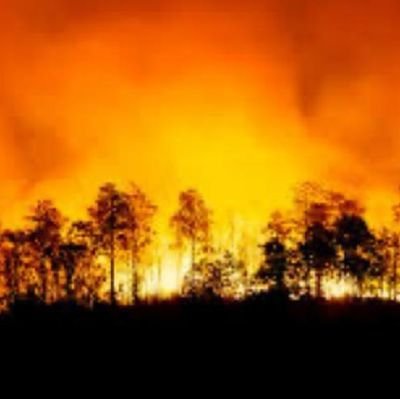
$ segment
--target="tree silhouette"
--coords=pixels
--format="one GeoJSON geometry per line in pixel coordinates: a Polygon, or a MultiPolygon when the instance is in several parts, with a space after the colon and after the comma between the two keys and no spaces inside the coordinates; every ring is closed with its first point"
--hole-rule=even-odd
{"type": "Polygon", "coordinates": [[[392,299],[396,301],[398,296],[398,272],[400,253],[400,236],[398,232],[392,232],[389,243],[390,247],[392,251],[392,268],[391,283],[392,299]]]}
{"type": "Polygon", "coordinates": [[[175,233],[178,244],[184,244],[185,241],[189,242],[191,250],[191,260],[192,268],[196,263],[196,254],[198,245],[201,244],[205,247],[209,245],[210,233],[212,223],[211,218],[211,212],[207,207],[201,195],[195,190],[190,190],[182,192],[179,197],[179,209],[172,217],[170,221],[171,226],[175,233]]]}
{"type": "MultiPolygon", "coordinates": [[[[258,261],[256,254],[256,237],[249,232],[242,232],[241,247],[235,248],[235,231],[231,233],[231,252],[224,252],[227,243],[221,243],[218,248],[211,248],[212,214],[201,195],[194,189],[182,192],[179,196],[179,207],[170,219],[170,225],[180,247],[190,252],[192,266],[184,277],[182,295],[204,298],[238,299],[253,291],[266,287],[298,299],[306,292],[319,298],[331,296],[336,284],[343,284],[339,289],[346,293],[353,289],[361,299],[370,296],[381,298],[388,296],[397,301],[398,268],[400,241],[397,230],[385,228],[372,231],[365,220],[363,206],[340,193],[329,191],[314,183],[306,183],[298,187],[294,209],[273,213],[264,231],[263,253],[264,261],[257,273],[250,273],[258,261]]],[[[31,210],[26,228],[0,230],[0,290],[2,301],[9,307],[20,298],[29,298],[31,293],[45,304],[63,300],[89,306],[104,299],[107,294],[111,303],[116,304],[115,270],[117,258],[130,266],[132,274],[131,292],[133,304],[139,300],[139,272],[149,272],[142,267],[155,236],[154,221],[157,208],[142,190],[134,184],[128,192],[119,190],[114,184],[108,183],[100,187],[94,204],[88,210],[89,219],[73,221],[67,225],[66,220],[50,200],[39,201],[31,210]],[[107,272],[109,276],[109,290],[104,291],[107,272]]],[[[393,208],[396,223],[400,220],[400,204],[393,208]]],[[[163,260],[160,256],[158,271],[162,274],[163,260]]],[[[120,283],[119,289],[122,294],[127,295],[120,283]]]]}
{"type": "Polygon", "coordinates": [[[213,262],[203,258],[192,266],[185,276],[182,289],[182,292],[185,297],[196,299],[211,300],[219,297],[221,286],[221,281],[220,268],[213,262]]]}
{"type": "Polygon", "coordinates": [[[110,262],[110,304],[116,305],[115,276],[115,271],[116,251],[123,246],[130,218],[130,208],[128,196],[123,192],[117,189],[115,185],[111,183],[107,183],[100,188],[94,205],[87,210],[93,224],[94,233],[97,238],[99,245],[104,251],[109,258],[110,262]]]}
{"type": "Polygon", "coordinates": [[[315,273],[316,279],[316,292],[317,298],[322,298],[322,278],[326,269],[335,262],[336,256],[336,249],[334,240],[335,235],[320,222],[315,222],[309,226],[306,232],[304,242],[300,246],[300,250],[303,255],[305,261],[315,273]]]}
{"type": "Polygon", "coordinates": [[[393,252],[392,276],[392,282],[393,300],[397,300],[398,271],[400,254],[400,232],[398,231],[398,227],[400,223],[400,204],[397,204],[392,207],[393,217],[394,217],[395,231],[392,232],[392,236],[391,245],[393,252]]]}
{"type": "Polygon", "coordinates": [[[144,192],[137,186],[133,184],[128,195],[129,211],[127,217],[126,244],[130,250],[132,277],[132,299],[134,303],[138,303],[138,283],[139,281],[137,268],[143,254],[147,247],[152,243],[155,233],[153,226],[153,221],[157,208],[150,200],[144,192]]]}
{"type": "Polygon", "coordinates": [[[222,257],[212,260],[203,259],[199,262],[195,263],[194,267],[189,270],[185,277],[183,287],[183,295],[192,298],[202,298],[207,300],[219,298],[227,300],[238,299],[244,297],[247,273],[243,262],[236,260],[228,250],[222,257]]]}
{"type": "Polygon", "coordinates": [[[374,237],[370,231],[366,222],[361,216],[353,214],[346,214],[339,218],[336,224],[336,239],[343,251],[343,261],[344,271],[348,273],[357,280],[357,284],[359,297],[362,297],[363,291],[363,284],[371,265],[369,257],[374,237]]]}
{"type": "Polygon", "coordinates": [[[74,267],[74,275],[73,279],[74,293],[76,300],[88,307],[92,307],[94,303],[100,301],[100,290],[106,280],[103,266],[98,263],[97,260],[102,250],[103,240],[97,233],[95,225],[92,221],[77,220],[71,224],[68,234],[68,242],[78,247],[76,253],[74,250],[73,260],[77,262],[74,267]]]}
{"type": "Polygon", "coordinates": [[[74,289],[73,284],[74,278],[80,259],[85,256],[86,250],[87,252],[87,247],[83,245],[71,241],[63,243],[60,247],[60,261],[64,268],[66,277],[66,282],[65,282],[67,298],[68,301],[71,302],[75,300],[74,289]]]}
{"type": "Polygon", "coordinates": [[[385,293],[385,277],[388,281],[388,285],[389,291],[393,289],[393,276],[389,273],[391,272],[393,236],[387,229],[383,229],[378,233],[373,235],[375,236],[370,241],[368,247],[368,255],[370,262],[368,274],[371,280],[371,286],[372,290],[370,289],[377,296],[383,297],[385,293]],[[375,284],[377,283],[378,288],[376,290],[375,284]]]}
{"type": "Polygon", "coordinates": [[[236,258],[230,251],[226,251],[223,257],[219,262],[219,266],[221,270],[220,277],[221,275],[221,287],[220,296],[226,299],[240,299],[245,295],[248,275],[245,264],[242,260],[236,258]]]}
{"type": "Polygon", "coordinates": [[[49,276],[54,277],[54,274],[58,272],[58,258],[60,245],[62,241],[62,228],[65,222],[64,218],[58,209],[54,205],[52,201],[48,200],[44,200],[38,202],[32,209],[31,213],[27,218],[31,226],[28,231],[28,237],[29,243],[35,254],[38,264],[38,269],[41,283],[40,298],[45,304],[48,300],[49,276]]]}
{"type": "Polygon", "coordinates": [[[262,246],[264,254],[265,260],[264,264],[258,272],[257,276],[263,281],[272,281],[273,289],[281,293],[286,293],[287,291],[285,281],[285,274],[288,266],[287,251],[285,245],[277,238],[273,238],[262,246]]]}
{"type": "Polygon", "coordinates": [[[21,272],[20,270],[24,264],[25,244],[27,240],[26,232],[22,230],[6,230],[0,233],[0,252],[2,260],[3,270],[8,298],[8,305],[11,305],[15,302],[19,295],[20,282],[21,278],[21,272]]]}
{"type": "MultiPolygon", "coordinates": [[[[304,182],[295,188],[294,204],[296,209],[296,216],[294,220],[295,228],[297,235],[297,239],[300,243],[305,238],[310,227],[314,223],[324,223],[328,217],[329,211],[328,199],[329,195],[327,191],[320,185],[314,182],[304,182]]],[[[305,269],[304,273],[307,296],[311,296],[311,276],[312,268],[310,262],[303,262],[302,264],[305,269]]]]}

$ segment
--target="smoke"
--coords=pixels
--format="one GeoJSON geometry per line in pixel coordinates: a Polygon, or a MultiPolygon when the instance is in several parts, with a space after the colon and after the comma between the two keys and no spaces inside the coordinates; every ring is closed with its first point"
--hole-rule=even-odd
{"type": "Polygon", "coordinates": [[[75,214],[91,201],[97,185],[106,180],[121,182],[134,180],[143,186],[168,214],[178,191],[195,185],[216,209],[226,213],[236,212],[263,220],[274,207],[289,205],[292,186],[300,180],[315,180],[359,196],[372,205],[375,218],[381,218],[380,200],[389,198],[396,188],[400,172],[397,160],[400,145],[397,132],[400,125],[398,114],[400,78],[398,48],[400,37],[400,6],[396,0],[298,0],[244,1],[114,0],[0,0],[0,162],[3,191],[0,204],[8,209],[3,218],[15,221],[30,201],[41,196],[54,197],[66,211],[75,214]]]}
{"type": "Polygon", "coordinates": [[[395,160],[400,146],[396,133],[399,126],[397,112],[399,101],[397,90],[400,78],[397,68],[399,58],[396,49],[400,40],[400,30],[398,25],[400,10],[398,2],[389,0],[381,1],[329,1],[323,3],[312,1],[299,2],[297,7],[288,6],[283,23],[287,28],[294,56],[295,74],[295,92],[297,96],[298,108],[303,118],[307,133],[311,139],[337,149],[338,157],[335,164],[332,177],[353,184],[355,176],[359,184],[366,185],[366,189],[372,190],[377,186],[397,185],[399,170],[395,160]]]}

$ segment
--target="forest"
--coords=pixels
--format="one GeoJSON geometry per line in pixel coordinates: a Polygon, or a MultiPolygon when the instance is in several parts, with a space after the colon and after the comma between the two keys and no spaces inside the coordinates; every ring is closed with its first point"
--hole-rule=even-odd
{"type": "MultiPolygon", "coordinates": [[[[260,234],[259,244],[253,250],[260,253],[260,263],[252,269],[241,256],[241,252],[215,246],[213,240],[213,213],[200,193],[192,188],[179,194],[175,213],[170,218],[171,246],[189,259],[189,267],[185,271],[179,290],[173,294],[174,299],[208,302],[238,302],[265,295],[273,295],[293,301],[312,299],[319,301],[362,301],[368,299],[397,302],[400,252],[400,233],[394,228],[371,229],[365,217],[365,210],[360,203],[340,193],[328,190],[315,183],[305,182],[296,187],[293,202],[293,212],[287,214],[278,211],[273,213],[260,234]]],[[[113,183],[107,183],[99,188],[96,199],[87,210],[87,218],[80,220],[68,220],[51,200],[42,200],[34,204],[26,218],[26,227],[18,229],[2,229],[0,236],[0,267],[1,301],[3,313],[12,310],[15,303],[30,302],[45,305],[60,303],[74,303],[90,310],[97,304],[108,304],[113,306],[136,305],[158,300],[142,294],[143,275],[146,271],[145,254],[151,252],[157,232],[153,222],[158,208],[140,187],[133,184],[129,190],[121,190],[113,183]],[[116,270],[121,261],[129,268],[129,303],[123,302],[116,284],[116,270]]],[[[400,205],[393,207],[393,227],[400,221],[400,205]]]]}

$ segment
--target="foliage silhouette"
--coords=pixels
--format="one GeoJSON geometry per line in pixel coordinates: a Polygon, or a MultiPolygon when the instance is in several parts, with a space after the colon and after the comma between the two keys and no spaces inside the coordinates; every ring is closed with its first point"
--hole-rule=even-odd
{"type": "MultiPolygon", "coordinates": [[[[182,297],[202,300],[241,301],[252,295],[278,293],[281,298],[299,299],[305,297],[317,299],[339,297],[391,299],[398,300],[399,232],[389,229],[373,230],[366,221],[363,207],[357,202],[340,193],[327,190],[316,184],[307,182],[296,188],[293,211],[273,213],[266,226],[260,233],[264,237],[262,246],[250,240],[241,241],[240,246],[230,242],[229,251],[214,239],[212,213],[199,193],[192,189],[180,193],[178,210],[170,217],[170,224],[177,246],[171,248],[189,252],[190,261],[176,291],[181,293],[182,297]],[[261,254],[256,263],[246,256],[246,249],[261,254]]],[[[26,228],[0,230],[0,280],[1,308],[5,310],[13,308],[14,304],[28,298],[46,305],[59,302],[74,303],[91,308],[104,301],[114,305],[124,300],[124,286],[117,292],[116,281],[117,268],[128,266],[132,275],[125,278],[130,284],[129,300],[138,307],[145,298],[145,287],[149,283],[148,274],[154,269],[150,261],[156,234],[154,226],[158,208],[139,186],[132,184],[128,190],[122,190],[112,183],[107,183],[100,187],[93,205],[89,207],[86,219],[68,221],[50,200],[38,201],[26,218],[26,228]]],[[[395,221],[400,219],[397,205],[394,209],[395,221]]],[[[162,275],[163,259],[161,259],[158,273],[162,275]]]]}

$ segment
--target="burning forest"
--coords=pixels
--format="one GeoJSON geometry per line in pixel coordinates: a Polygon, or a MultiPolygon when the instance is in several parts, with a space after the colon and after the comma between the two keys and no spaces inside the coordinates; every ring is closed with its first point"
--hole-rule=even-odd
{"type": "Polygon", "coordinates": [[[25,303],[49,309],[68,305],[94,314],[100,305],[114,312],[151,312],[161,304],[186,303],[256,309],[260,301],[267,301],[272,311],[285,303],[291,310],[310,302],[331,309],[377,303],[384,308],[397,309],[399,297],[400,229],[400,172],[397,155],[400,151],[399,85],[400,6],[398,0],[145,0],[0,0],[0,320],[25,303]]]}

